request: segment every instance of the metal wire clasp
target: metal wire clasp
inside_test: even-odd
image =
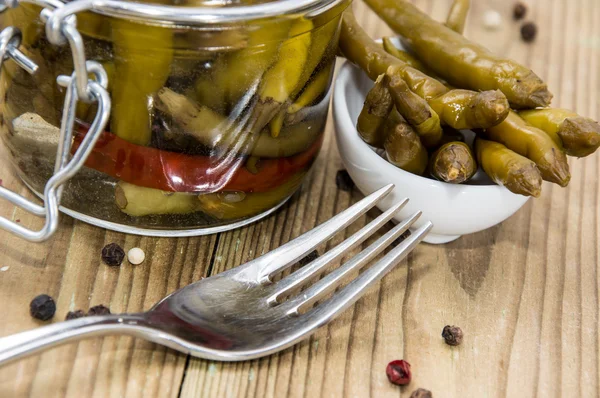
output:
[[[39,66],[36,64],[18,49],[22,38],[20,30],[14,27],[8,27],[0,32],[0,67],[5,60],[11,59],[24,69],[31,74],[35,73]]]
[[[67,87],[56,160],[54,174],[45,185],[44,194],[44,206],[40,206],[17,194],[3,187],[0,187],[0,196],[27,211],[46,218],[45,224],[41,230],[37,231],[30,230],[5,218],[0,217],[0,228],[4,229],[30,241],[39,242],[46,240],[54,233],[58,225],[60,199],[62,192],[63,184],[75,175],[83,165],[109,120],[111,102],[110,97],[106,89],[107,81],[106,73],[99,63],[92,61],[88,61],[86,67],[95,76],[96,80],[89,79],[87,85],[94,101],[98,101],[98,109],[92,125],[75,153],[71,156],[71,151],[76,109],[78,98],[76,87],[76,71],[70,76],[58,76],[58,83]]]
[[[76,18],[74,14],[91,8],[94,0],[77,0],[79,1],[70,2],[52,10],[48,8],[43,9],[40,15],[42,19],[46,22],[46,35],[51,43],[57,45],[62,45],[68,42],[71,49],[74,66],[78,98],[82,101],[89,103],[94,101],[93,97],[88,84],[88,71],[86,65],[86,61],[85,50],[83,40],[76,28]]]
[[[60,45],[68,42],[71,47],[75,71],[69,76],[59,76],[56,81],[66,89],[54,174],[45,185],[43,207],[5,188],[0,186],[0,197],[38,216],[45,217],[45,223],[41,230],[35,232],[0,216],[0,227],[29,241],[38,242],[48,239],[55,231],[58,226],[59,206],[64,184],[78,172],[85,162],[109,120],[111,104],[110,97],[106,89],[108,82],[107,74],[102,65],[94,61],[86,61],[83,40],[76,28],[76,20],[75,13],[90,8],[93,0],[81,0],[65,5],[57,0],[33,0],[32,2],[45,7],[41,13],[41,17],[46,23],[46,33],[51,44]],[[21,41],[21,33],[17,28],[7,27],[0,34],[0,68],[5,60],[11,59],[30,73],[34,73],[39,67],[18,49]],[[87,103],[98,102],[97,112],[91,126],[76,151],[71,156],[77,102],[81,100]],[[0,0],[0,11],[18,6],[18,0]],[[93,79],[89,79],[89,74],[93,74]]]

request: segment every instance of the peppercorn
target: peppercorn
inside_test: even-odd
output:
[[[527,12],[527,6],[521,2],[517,2],[514,7],[513,10],[513,16],[514,20],[520,20],[524,18],[526,16]]]
[[[431,391],[424,389],[420,388],[416,390],[411,393],[410,398],[432,398],[432,394]]]
[[[302,258],[299,262],[300,265],[304,266],[310,263],[319,257],[319,254],[317,250],[313,250],[313,251],[309,253],[306,257]]]
[[[411,377],[410,364],[403,360],[394,360],[387,365],[386,370],[386,374],[390,382],[397,385],[405,385],[410,383]]]
[[[117,243],[112,243],[105,246],[102,250],[102,259],[104,263],[110,266],[120,266],[125,256],[125,252]]]
[[[500,13],[498,11],[489,9],[485,12],[483,16],[484,22],[484,27],[489,30],[496,30],[500,28],[502,24],[502,17]]]
[[[31,316],[37,319],[44,321],[51,319],[54,315],[56,311],[56,305],[54,301],[50,296],[45,294],[42,294],[37,296],[31,301],[30,306],[30,312]]]
[[[127,254],[128,260],[130,264],[136,265],[141,264],[145,259],[145,255],[144,251],[140,248],[135,247],[129,250]]]
[[[461,344],[463,339],[463,333],[460,327],[453,326],[448,325],[443,328],[442,336],[447,344],[452,346],[456,346]]]
[[[103,305],[98,305],[91,307],[88,311],[87,316],[104,315],[110,315],[111,313],[110,309],[107,307]]]
[[[350,192],[354,187],[354,183],[350,176],[346,170],[339,170],[336,175],[336,184],[337,186],[340,190]]]
[[[521,34],[522,40],[529,43],[534,41],[537,35],[537,31],[538,31],[537,25],[533,22],[526,22],[521,28]]]
[[[87,315],[81,310],[78,310],[74,311],[69,311],[66,315],[65,320],[70,320],[84,317]]]

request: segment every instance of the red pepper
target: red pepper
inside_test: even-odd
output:
[[[266,192],[285,182],[293,175],[307,168],[315,158],[322,144],[322,136],[305,151],[294,156],[274,159],[261,159],[258,165],[258,171],[255,175],[244,167],[245,158],[226,154],[222,157],[194,156],[133,144],[108,132],[103,132],[84,165],[123,181],[139,186],[174,192],[196,192],[207,193],[223,191]],[[77,132],[74,139],[73,152],[78,148],[86,132]]]

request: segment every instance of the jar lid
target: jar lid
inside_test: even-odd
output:
[[[261,19],[299,15],[317,15],[328,10],[333,7],[349,0],[279,0],[248,5],[229,5],[224,7],[206,6],[175,6],[118,0],[93,0],[87,9],[102,14],[120,18],[125,18],[164,24],[221,24]]]

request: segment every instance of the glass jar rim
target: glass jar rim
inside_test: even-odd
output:
[[[231,23],[255,20],[259,19],[278,18],[301,15],[310,16],[320,14],[348,0],[281,0],[258,4],[221,7],[209,6],[196,6],[192,7],[164,5],[120,0],[93,0],[88,3],[87,10],[114,17],[132,19],[141,21],[175,25],[179,24],[194,25],[201,24],[206,25]],[[40,0],[33,0],[34,4]]]

